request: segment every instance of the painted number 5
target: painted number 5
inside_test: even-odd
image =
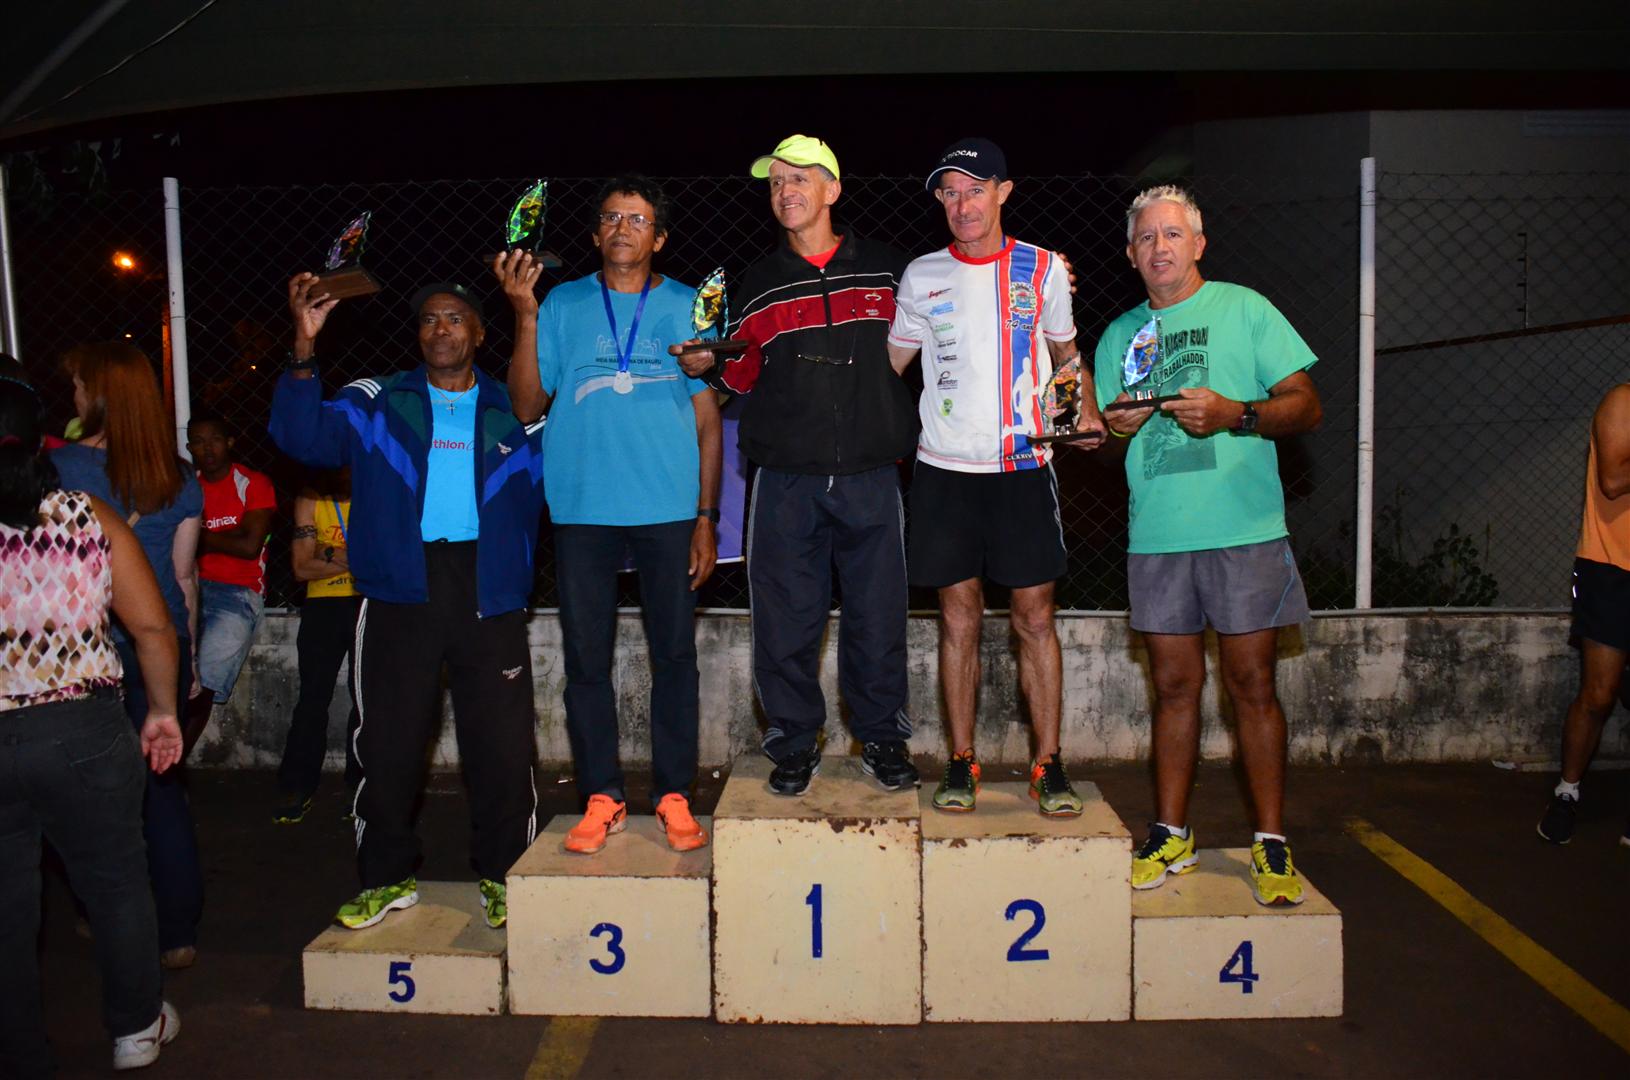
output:
[[[389,964],[388,975],[388,985],[400,988],[389,991],[388,998],[398,1003],[405,1003],[413,999],[416,992],[416,985],[410,974],[412,966],[411,961],[394,961]]]
[[[611,959],[607,961],[591,958],[589,964],[594,971],[603,975],[614,975],[623,968],[626,961],[626,956],[620,945],[623,935],[621,928],[615,924],[603,922],[596,925],[591,931],[589,936],[594,937],[607,936],[606,948]]]
[[[1013,962],[1049,960],[1050,950],[1026,948],[1037,937],[1045,925],[1046,919],[1043,905],[1035,900],[1027,899],[1018,899],[1008,905],[1005,912],[1005,920],[1014,921],[1020,912],[1026,912],[1033,916],[1032,925],[1013,942],[1007,953],[1007,961]]]
[[[1219,984],[1239,983],[1242,993],[1251,994],[1254,989],[1254,983],[1262,977],[1253,970],[1253,944],[1249,939],[1241,942],[1219,973]]]

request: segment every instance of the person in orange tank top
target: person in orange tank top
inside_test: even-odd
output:
[[[1578,691],[1568,709],[1563,728],[1561,776],[1537,830],[1543,840],[1564,845],[1572,839],[1580,798],[1580,784],[1597,748],[1605,722],[1617,698],[1630,647],[1630,384],[1620,384],[1607,392],[1594,414],[1590,436],[1580,542],[1573,570],[1572,633],[1581,651],[1581,677]],[[1629,823],[1619,842],[1630,846]]]

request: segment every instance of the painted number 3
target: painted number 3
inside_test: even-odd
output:
[[[1045,925],[1046,919],[1043,905],[1035,900],[1027,899],[1018,899],[1006,906],[1005,919],[1013,922],[1020,912],[1029,913],[1033,918],[1032,925],[1014,941],[1007,952],[1007,961],[1012,962],[1049,960],[1050,956],[1049,949],[1026,948],[1039,934]]]
[[[1241,942],[1219,973],[1219,984],[1239,983],[1242,993],[1251,994],[1254,989],[1254,983],[1260,979],[1260,975],[1253,970],[1253,944],[1249,939]]]
[[[626,961],[626,955],[620,946],[623,935],[621,928],[615,924],[603,922],[596,925],[591,931],[589,936],[594,937],[607,936],[606,949],[611,959],[606,961],[591,957],[589,964],[594,971],[603,975],[615,974],[623,968]]]

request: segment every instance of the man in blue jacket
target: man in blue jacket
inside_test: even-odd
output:
[[[355,798],[358,867],[363,891],[335,915],[342,926],[357,930],[419,900],[414,873],[421,849],[412,823],[428,743],[439,727],[441,672],[446,663],[460,754],[471,797],[472,853],[489,926],[506,922],[505,873],[535,837],[533,706],[525,608],[533,580],[533,555],[542,503],[541,423],[526,426],[515,420],[506,388],[474,368],[474,354],[484,337],[480,302],[461,285],[440,282],[421,288],[412,301],[423,364],[414,370],[354,381],[325,403],[317,376],[315,341],[335,303],[314,274],[302,273],[288,283],[295,333],[291,365],[276,385],[270,431],[280,448],[308,466],[351,466],[354,490],[349,540],[350,564],[362,601],[353,667],[360,694],[355,750],[365,775]]]

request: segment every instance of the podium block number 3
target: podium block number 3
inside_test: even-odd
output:
[[[589,964],[594,971],[603,975],[614,975],[623,968],[626,961],[626,955],[621,947],[623,932],[618,925],[602,921],[589,932],[591,937],[607,936],[605,946],[609,956],[609,961],[591,957]]]
[[[1254,983],[1262,977],[1253,970],[1253,945],[1249,939],[1241,942],[1219,973],[1219,984],[1239,983],[1242,994],[1251,994],[1254,989]]]
[[[1008,905],[1005,912],[1005,919],[1013,922],[1021,912],[1032,915],[1032,923],[1010,946],[1007,953],[1007,961],[1013,962],[1049,960],[1050,950],[1027,947],[1039,934],[1045,925],[1046,919],[1043,904],[1031,899],[1017,899]]]
[[[389,964],[388,975],[388,985],[399,988],[389,991],[388,998],[398,1003],[406,1003],[414,998],[416,991],[416,985],[410,974],[412,966],[411,961],[394,961]]]

